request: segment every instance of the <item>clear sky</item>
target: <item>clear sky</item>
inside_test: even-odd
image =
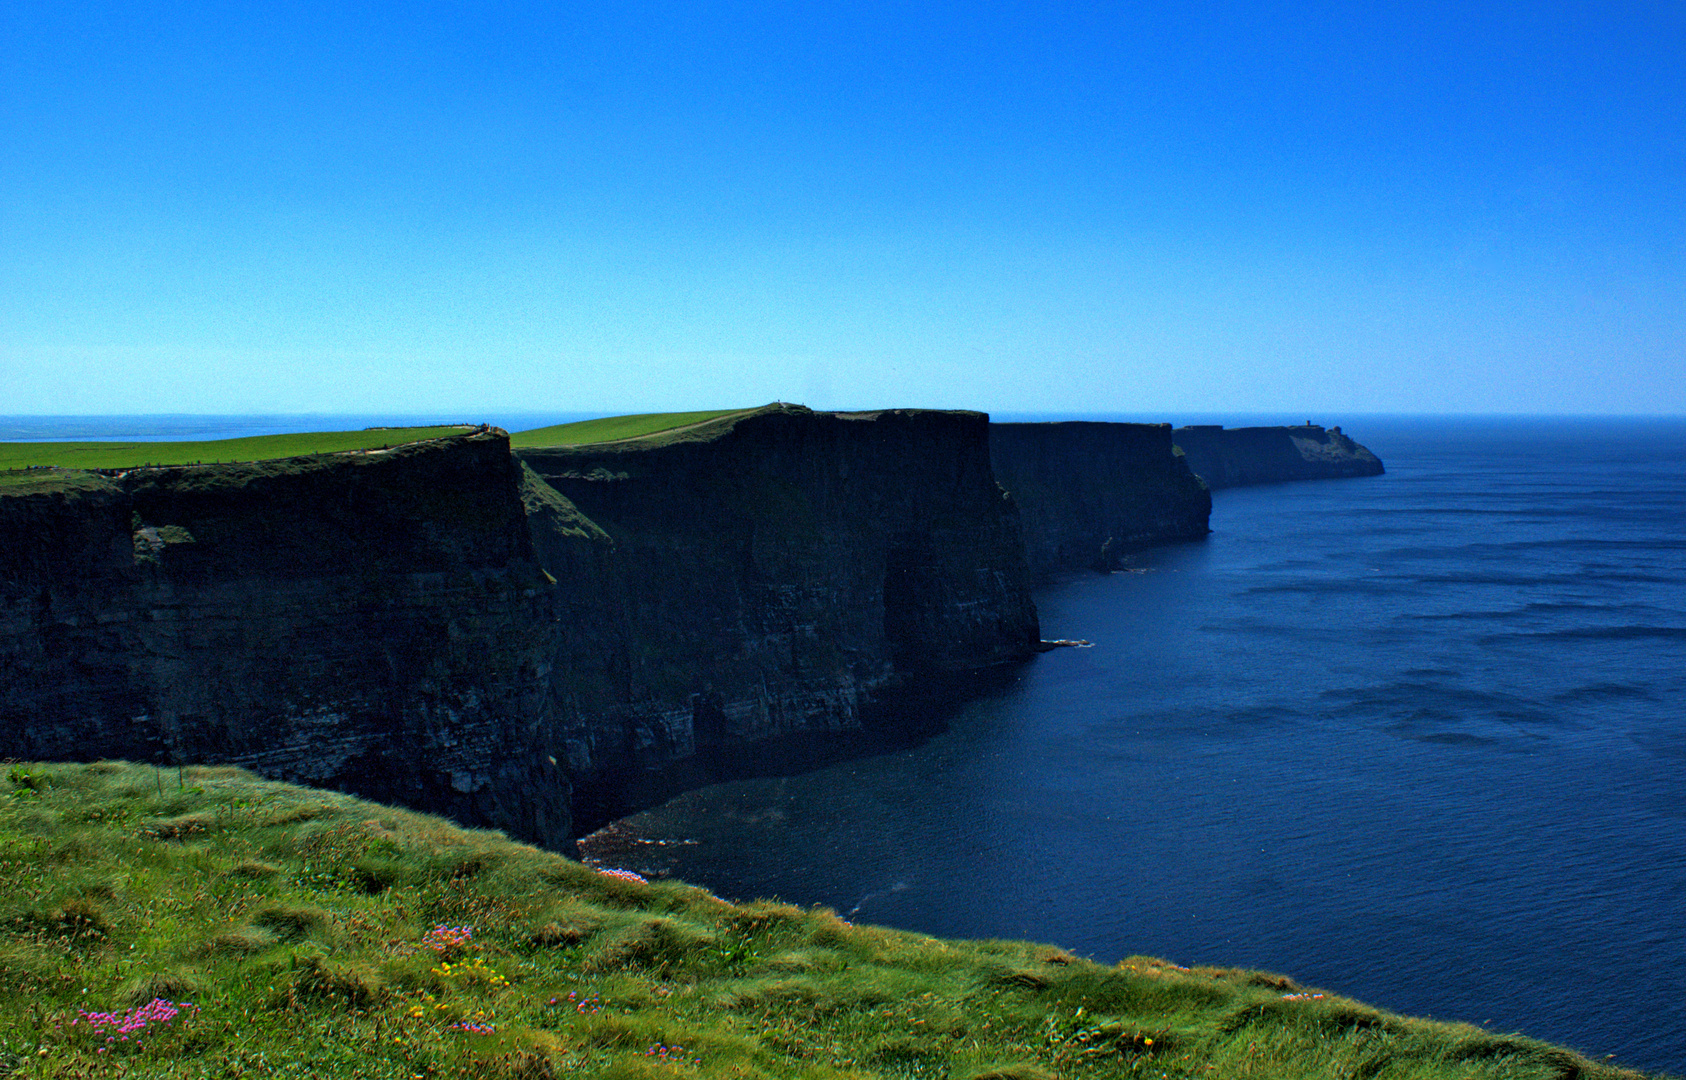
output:
[[[0,14],[0,413],[556,410],[648,412],[796,400],[818,407],[934,406],[1024,412],[1358,412],[1686,413],[1686,4],[1670,3],[1017,4],[354,4],[11,3]]]

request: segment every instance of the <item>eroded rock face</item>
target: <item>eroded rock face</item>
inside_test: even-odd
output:
[[[989,427],[990,450],[995,476],[1019,506],[1031,576],[1041,581],[1062,570],[1115,570],[1126,552],[1145,545],[1206,536],[1212,504],[1209,491],[1174,451],[1170,425],[1097,422],[993,423]]]
[[[1182,427],[1173,432],[1174,443],[1184,452],[1190,468],[1213,489],[1292,480],[1335,478],[1377,475],[1385,472],[1381,461],[1367,449],[1343,434],[1339,427],[1328,429],[1310,423],[1296,427],[1260,427],[1225,429],[1219,425]]]
[[[989,464],[986,418],[982,414],[917,411],[829,415],[791,406],[758,412],[712,438],[517,451],[523,462],[601,532],[570,524],[534,524],[541,561],[567,587],[556,686],[581,825],[603,822],[681,785],[753,772],[776,761],[787,766],[851,740],[894,739],[896,732],[873,732],[873,706],[908,686],[1029,657],[1040,639],[1016,508],[995,483]],[[917,709],[903,709],[896,724],[918,724]]]
[[[229,762],[272,776],[410,805],[542,842],[560,843],[570,834],[569,793],[549,695],[557,592],[534,558],[506,435],[490,431],[386,450],[232,466],[142,469],[110,478],[101,491],[0,497],[0,753],[27,758]]]

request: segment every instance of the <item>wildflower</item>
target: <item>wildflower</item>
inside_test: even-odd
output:
[[[600,868],[596,871],[603,876],[639,883],[647,883],[647,879],[641,875],[633,871],[621,869],[608,869]]]
[[[422,946],[442,955],[473,947],[473,928],[469,926],[448,926],[440,924],[422,936]]]
[[[198,1007],[191,1003],[173,1003],[161,998],[156,998],[147,1004],[121,1012],[95,1012],[80,1010],[77,1018],[71,1021],[71,1025],[86,1024],[95,1035],[106,1035],[107,1045],[131,1041],[131,1036],[137,1037],[151,1027],[170,1024],[185,1010],[198,1011]]]
[[[488,1035],[495,1033],[495,1025],[488,1023],[476,1023],[464,1020],[449,1026],[448,1030],[458,1031],[471,1034]]]
[[[700,1065],[701,1061],[700,1057],[693,1056],[688,1058],[686,1049],[678,1044],[669,1045],[661,1044],[654,1044],[645,1051],[645,1056],[653,1058],[664,1063]]]

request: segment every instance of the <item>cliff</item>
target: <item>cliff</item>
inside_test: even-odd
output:
[[[890,748],[940,725],[944,690],[1032,655],[1040,644],[1030,582],[1063,569],[1113,566],[1128,546],[1205,535],[1211,497],[1173,450],[1168,426],[1091,423],[993,425],[981,413],[905,410],[831,415],[785,405],[713,416],[673,430],[589,445],[512,449],[495,428],[399,446],[250,463],[84,473],[71,484],[44,474],[11,474],[0,498],[0,756],[234,763],[270,776],[397,802],[552,845],[687,786]],[[1380,470],[1380,463],[1334,429],[1183,429],[1221,484]]]
[[[1378,475],[1384,472],[1383,463],[1367,449],[1343,434],[1339,426],[1329,429],[1309,424],[1297,427],[1260,427],[1225,429],[1220,425],[1187,426],[1175,430],[1172,439],[1185,456],[1189,467],[1213,489],[1281,481]]]
[[[518,456],[562,501],[531,497],[539,559],[561,580],[581,587],[562,591],[575,613],[563,620],[556,692],[582,829],[647,803],[677,786],[795,764],[852,739],[881,747],[921,723],[919,707],[899,710],[895,730],[874,730],[875,704],[955,675],[1028,657],[1040,639],[1016,508],[990,472],[987,417],[976,413],[920,411],[828,414],[779,405],[651,438],[583,446],[518,449]],[[555,518],[561,504],[578,519]]]
[[[1210,492],[1174,450],[1170,425],[1091,422],[995,423],[989,426],[990,457],[996,478],[1019,506],[1030,573],[1038,580],[1062,570],[1117,568],[1122,555],[1134,546],[1206,536],[1211,508]]]
[[[85,473],[69,485],[27,476],[0,495],[0,757],[237,763],[265,775],[409,805],[551,845],[686,786],[895,745],[933,726],[932,702],[916,694],[1034,653],[1039,636],[1016,510],[990,474],[986,419],[978,413],[892,412],[837,416],[778,406],[643,439],[511,454],[506,435],[493,429],[393,448],[250,463]]]
[[[549,843],[569,834],[568,782],[558,766],[549,689],[557,592],[535,562],[520,494],[520,473],[502,432],[487,431],[393,448],[237,465],[135,469],[90,481],[85,487],[0,497],[0,755],[79,760],[112,757],[164,762],[229,762],[272,776],[398,802]]]

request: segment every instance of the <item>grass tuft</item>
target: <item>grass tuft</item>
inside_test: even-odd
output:
[[[299,1008],[301,1003],[316,1003],[349,1010],[368,1010],[385,998],[388,992],[377,973],[359,966],[334,964],[322,958],[313,956],[302,961],[287,990],[288,1007]]]
[[[193,999],[204,991],[205,979],[196,973],[178,970],[162,972],[152,972],[131,977],[117,987],[115,998],[128,1007],[143,1006],[157,999],[173,1001],[187,1001]]]
[[[283,941],[291,941],[324,935],[330,926],[332,917],[325,909],[316,906],[279,903],[270,903],[257,910],[252,917],[253,925],[270,932]]]
[[[1020,1061],[1001,1064],[996,1064],[956,1070],[952,1075],[957,1080],[1055,1080],[1055,1074],[1046,1068],[1033,1062]]]

